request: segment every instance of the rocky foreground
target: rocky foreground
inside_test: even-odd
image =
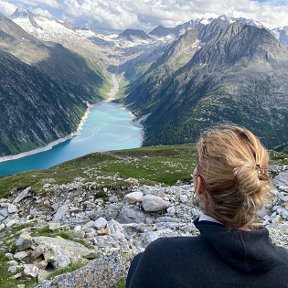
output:
[[[179,183],[174,186],[147,186],[139,185],[137,179],[129,179],[131,188],[112,190],[108,188],[97,189],[96,183],[84,183],[80,180],[67,185],[44,184],[42,194],[36,194],[28,187],[22,191],[12,190],[6,198],[0,199],[0,221],[1,267],[0,287],[7,287],[49,287],[122,287],[132,258],[137,253],[143,251],[148,244],[159,237],[190,236],[199,234],[192,221],[201,213],[193,204],[193,185]],[[274,198],[258,213],[259,219],[255,225],[265,225],[270,232],[272,240],[280,246],[288,247],[288,166],[271,167],[271,172],[276,175],[273,181],[274,185]]]

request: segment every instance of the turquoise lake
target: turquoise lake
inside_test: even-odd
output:
[[[90,112],[86,121],[79,135],[78,135],[73,138],[55,146],[50,150],[31,155],[18,159],[0,163],[0,176],[13,174],[29,170],[42,169],[46,169],[61,163],[90,153],[124,149],[140,147],[142,143],[142,135],[143,131],[142,127],[132,122],[134,118],[132,114],[125,108],[117,104],[106,102],[101,102],[94,107]]]

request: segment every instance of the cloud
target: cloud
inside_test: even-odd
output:
[[[38,14],[49,18],[53,17],[52,15],[48,10],[40,8],[36,8],[31,10],[34,14]]]
[[[15,5],[19,6],[23,6],[21,4],[32,6],[34,7],[39,5],[44,6],[55,8],[60,8],[62,1],[56,0],[12,0],[8,2],[12,2],[16,4]]]
[[[261,22],[270,28],[281,26],[288,25],[288,6],[287,1],[278,1],[272,0],[268,1],[234,0],[195,0],[191,1],[181,0],[108,0],[65,0],[63,6],[68,17],[76,19],[87,19],[87,22],[94,23],[95,26],[121,30],[127,28],[142,28],[146,30],[153,29],[156,25],[173,26],[200,17],[213,17],[224,14],[228,16],[252,18]]]
[[[17,4],[35,9],[42,9],[45,13],[59,16],[76,24],[86,24],[99,30],[123,30],[127,28],[139,28],[148,31],[159,25],[169,26],[171,27],[190,20],[202,17],[215,17],[224,14],[228,16],[249,18],[257,20],[261,22],[269,28],[271,28],[288,25],[288,5],[287,0],[205,0],[136,0],[34,0],[11,0],[1,1],[6,3],[6,10],[9,10],[7,3]]]
[[[65,8],[65,13],[68,17],[73,18],[80,20],[86,20],[89,24],[94,23],[99,27],[104,28],[108,28],[118,30],[122,30],[131,27],[135,28],[141,25],[140,21],[135,13],[124,8],[121,1],[105,0],[91,1],[93,0],[85,0],[81,1],[75,0],[65,0],[63,4]]]
[[[10,15],[15,11],[17,7],[12,3],[10,3],[6,1],[2,1],[0,0],[0,12],[4,13],[6,15]]]

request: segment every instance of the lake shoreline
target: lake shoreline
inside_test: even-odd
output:
[[[53,141],[42,147],[36,148],[28,151],[13,155],[9,155],[0,157],[0,163],[6,162],[7,161],[16,160],[24,157],[29,156],[43,152],[47,151],[51,149],[55,146],[59,144],[63,143],[71,139],[76,136],[80,133],[87,119],[90,112],[98,103],[94,105],[87,103],[87,108],[84,114],[81,119],[76,131],[66,136],[60,138],[54,141]]]

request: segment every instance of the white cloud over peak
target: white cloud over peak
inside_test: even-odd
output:
[[[31,6],[43,5],[48,6],[54,8],[60,8],[61,4],[62,1],[54,0],[17,0],[13,1],[13,2],[25,4]]]
[[[32,9],[32,11],[34,14],[38,14],[49,18],[53,17],[51,13],[46,9],[38,8],[34,8],[36,9]]]
[[[5,14],[8,15],[12,14],[15,10],[17,7],[12,3],[10,3],[6,1],[2,1],[0,0],[0,12]]]
[[[139,28],[148,31],[159,25],[170,26],[175,26],[181,23],[194,19],[203,17],[215,17],[224,14],[231,17],[242,17],[254,19],[260,21],[266,26],[270,28],[281,26],[288,26],[288,0],[268,0],[264,1],[246,0],[152,0],[28,0],[0,0],[0,8],[5,9],[6,13],[12,10],[13,5],[23,7],[32,8],[32,10],[39,9],[40,12],[59,16],[77,24],[86,24],[100,30],[122,30],[128,28]]]
[[[288,2],[284,3],[284,1],[277,5],[275,1],[261,2],[246,0],[195,0],[191,1],[183,0],[93,0],[65,0],[63,4],[67,15],[71,17],[89,19],[90,23],[98,24],[103,27],[105,26],[113,29],[138,28],[143,28],[148,30],[160,24],[170,26],[175,26],[180,23],[204,16],[209,17],[213,17],[224,14],[228,16],[251,18],[260,21],[270,28],[281,26],[288,25]]]

